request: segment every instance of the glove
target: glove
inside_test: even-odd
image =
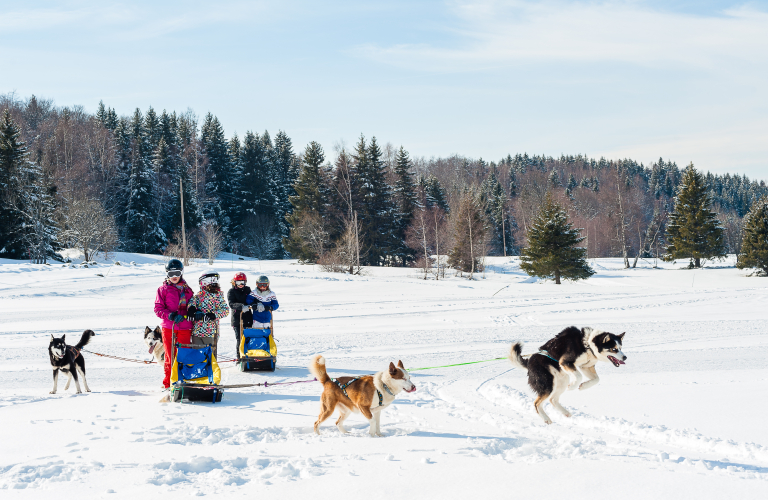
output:
[[[251,307],[248,305],[246,305],[244,304],[241,309],[241,312],[244,313],[245,313],[251,310]]]
[[[257,309],[259,313],[264,312],[265,310],[265,308],[263,304],[262,303],[258,303]]]
[[[184,318],[185,317],[175,312],[171,312],[169,315],[168,319],[174,323],[175,324],[179,324]]]
[[[204,317],[205,317],[206,320],[212,321],[216,319],[216,317],[214,313],[205,313]]]
[[[197,310],[196,306],[192,305],[187,308],[187,317],[189,317],[194,318],[197,311]]]
[[[199,312],[195,312],[194,316],[194,320],[196,321],[200,321],[201,320],[205,317],[205,313],[201,312],[197,311]]]

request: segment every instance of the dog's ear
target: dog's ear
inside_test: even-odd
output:
[[[155,330],[153,331],[159,335],[161,335],[161,330],[160,326],[156,326]]]
[[[51,333],[51,341],[55,340],[55,338]]]
[[[62,335],[61,340],[63,343],[65,340],[65,335]]]
[[[145,326],[145,335],[152,331],[148,326]]]
[[[390,361],[389,369],[389,373],[392,377],[393,376],[397,374],[397,369],[393,363],[391,362]]]
[[[405,371],[405,368],[401,360],[399,360],[397,366],[401,369]]]
[[[622,332],[621,334],[617,336],[620,340],[621,341],[623,342],[623,338],[626,332]]]
[[[611,334],[606,334],[603,338],[603,342],[606,343],[610,342],[611,340]]]

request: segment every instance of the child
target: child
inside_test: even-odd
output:
[[[265,276],[260,276],[257,282],[256,290],[252,291],[246,299],[246,304],[250,306],[255,305],[255,307],[251,307],[253,314],[253,328],[259,328],[266,329],[270,328],[270,323],[272,316],[271,311],[278,309],[279,305],[275,294],[269,289],[269,279]]]
[[[206,273],[199,278],[200,290],[191,300],[187,309],[187,316],[195,320],[192,335],[192,344],[199,345],[212,345],[215,357],[217,349],[219,318],[227,317],[229,310],[223,294],[218,285],[219,273]]]

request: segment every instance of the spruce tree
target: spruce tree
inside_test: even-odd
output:
[[[568,220],[565,210],[551,198],[548,193],[541,208],[529,230],[528,239],[528,246],[522,250],[520,268],[529,275],[547,279],[554,278],[556,284],[561,284],[561,278],[573,280],[588,278],[595,273],[589,266],[586,260],[586,249],[577,247],[585,238],[580,236],[580,229],[574,229],[572,225]]]
[[[697,171],[691,163],[684,171],[682,181],[667,228],[667,241],[669,242],[664,259],[668,261],[685,258],[691,259],[691,268],[701,268],[701,259],[721,258],[725,256],[724,236],[723,229],[718,221],[715,213],[710,210],[712,202],[702,175]]]
[[[21,238],[23,230],[23,220],[22,215],[14,206],[22,187],[21,178],[28,154],[26,144],[20,139],[21,135],[19,128],[11,116],[10,111],[6,109],[0,122],[0,257],[20,259],[24,257],[25,251]]]
[[[357,170],[360,199],[361,205],[359,215],[359,219],[361,226],[360,236],[361,252],[365,251],[365,260],[368,265],[383,265],[391,262],[388,258],[396,247],[394,216],[395,210],[391,188],[386,179],[386,166],[382,158],[383,154],[374,136],[366,149],[364,145],[364,138],[361,137],[361,142],[358,146],[357,157],[366,159],[357,165]]]
[[[56,219],[56,204],[55,199],[56,187],[49,182],[39,165],[25,160],[21,172],[22,186],[15,203],[16,208],[21,215],[23,223],[20,238],[27,251],[28,256],[32,262],[39,264],[45,264],[48,257],[54,254],[59,229]]]
[[[126,217],[126,236],[130,250],[135,252],[152,253],[159,253],[164,248],[166,241],[166,235],[158,223],[155,194],[156,190],[156,178],[152,163],[152,153],[147,136],[147,132],[139,109],[136,109],[130,125],[131,131],[131,169],[129,181],[129,193]]]
[[[328,194],[325,188],[322,172],[322,164],[325,158],[322,146],[313,140],[306,148],[302,160],[302,166],[299,176],[294,185],[295,195],[289,198],[293,211],[285,218],[290,226],[290,236],[283,241],[284,248],[289,252],[291,256],[305,262],[315,262],[319,256],[316,250],[327,242],[314,241],[318,236],[318,231],[307,231],[304,226],[310,219],[322,221],[327,203]]]
[[[427,207],[427,208],[436,207],[447,213],[450,213],[450,207],[447,200],[447,196],[445,191],[440,184],[438,179],[434,175],[430,175],[429,177],[420,181],[423,185]]]
[[[274,253],[270,258],[281,259],[288,257],[288,253],[283,247],[283,241],[290,236],[290,227],[285,217],[293,210],[289,198],[295,194],[293,185],[298,175],[299,168],[297,159],[293,152],[291,140],[284,131],[278,131],[275,137],[272,168],[272,180],[275,228],[276,228]]]
[[[206,200],[203,211],[206,221],[216,223],[224,234],[228,236],[229,232],[230,217],[236,205],[235,199],[232,195],[232,187],[233,177],[228,147],[223,128],[217,118],[208,113],[201,129],[201,139],[203,152],[207,160],[205,192]]]
[[[745,217],[744,226],[744,231],[742,243],[741,252],[738,257],[737,267],[741,269],[750,267],[762,269],[768,276],[768,197],[764,197],[754,204],[751,209]]]
[[[416,192],[416,187],[411,170],[412,166],[407,152],[401,146],[396,156],[394,172],[396,177],[393,193],[394,199],[397,209],[395,216],[395,240],[397,247],[393,256],[399,259],[401,265],[405,266],[413,258],[414,252],[406,243],[406,231],[411,224],[418,205],[418,200]]]

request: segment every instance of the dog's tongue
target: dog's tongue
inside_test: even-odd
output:
[[[610,360],[612,361],[615,366],[623,365],[625,364],[624,361],[620,360],[619,359],[612,356],[609,356]]]
[[[149,354],[153,354],[154,349],[155,345],[153,344],[154,345],[150,345],[148,352]]]

